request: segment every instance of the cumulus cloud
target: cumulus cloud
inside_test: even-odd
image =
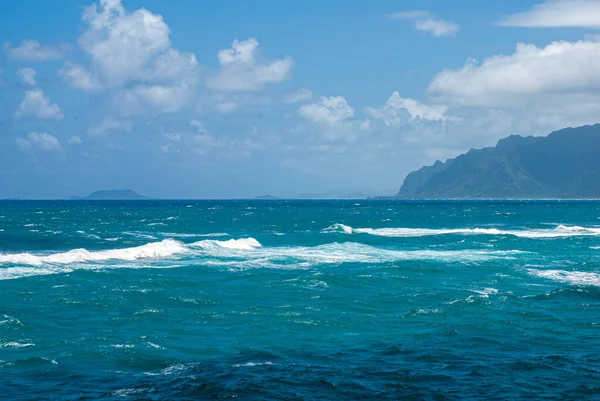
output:
[[[110,131],[124,131],[128,132],[131,131],[132,127],[131,123],[127,121],[123,121],[108,117],[99,123],[99,124],[91,126],[87,131],[88,135],[97,136],[102,135]]]
[[[171,47],[170,30],[162,17],[143,8],[130,12],[125,9],[119,0],[100,0],[99,4],[95,4],[87,8],[83,15],[83,20],[87,25],[86,31],[80,36],[79,43],[82,49],[91,59],[88,67],[70,62],[66,63],[59,71],[63,78],[73,86],[82,90],[121,89],[116,95],[116,101],[125,114],[135,114],[150,110],[158,112],[170,112],[179,110],[186,104],[188,91],[196,84],[199,67],[194,53],[181,52]]]
[[[175,112],[181,109],[189,102],[193,95],[193,85],[182,83],[179,85],[137,85],[133,88],[120,90],[114,95],[114,106],[116,110],[125,116],[144,113],[149,110],[161,113],[168,113]]]
[[[69,138],[68,141],[69,144],[82,144],[83,142],[79,136],[73,136]]]
[[[596,28],[600,27],[600,0],[549,0],[535,6],[530,10],[512,15],[497,23],[502,26],[521,27],[587,27]]]
[[[378,108],[370,107],[365,110],[374,119],[382,120],[387,126],[399,124],[403,120],[445,121],[453,118],[446,116],[447,106],[439,105],[426,105],[414,99],[401,97],[398,91],[395,91],[383,106]],[[368,125],[363,128],[367,129]]]
[[[301,88],[287,95],[284,100],[285,102],[290,104],[303,102],[312,100],[313,94],[311,90],[305,88]]]
[[[435,37],[448,36],[455,36],[459,29],[460,28],[458,24],[431,16],[428,11],[420,10],[408,11],[400,12],[389,15],[389,19],[404,19],[415,20],[415,28],[420,31],[428,33]]]
[[[311,121],[318,123],[325,123],[330,125],[334,125],[354,117],[354,110],[347,102],[345,98],[341,96],[335,97],[321,97],[319,102],[301,106],[298,113],[303,117]]]
[[[208,87],[214,90],[225,91],[253,91],[263,89],[268,83],[279,83],[288,79],[294,64],[294,60],[289,57],[272,61],[262,59],[259,54],[259,43],[255,38],[251,38],[245,41],[234,40],[230,49],[226,49],[219,51],[217,55],[220,67],[218,72],[207,80]]]
[[[516,52],[511,55],[500,55],[491,57],[480,63],[470,60],[460,69],[443,71],[437,74],[429,86],[429,92],[434,96],[445,101],[461,105],[498,107],[513,106],[520,106],[524,103],[539,102],[546,102],[551,98],[564,102],[566,95],[597,95],[600,91],[600,77],[596,67],[600,62],[600,42],[584,41],[573,42],[558,41],[541,48],[531,44],[518,43]]]
[[[63,114],[60,108],[57,104],[51,102],[41,89],[33,89],[26,92],[24,98],[18,106],[14,116],[17,118],[34,117],[40,119],[52,119],[59,120],[63,118]]]
[[[38,61],[36,62],[54,60],[63,58],[68,51],[70,47],[68,44],[61,44],[56,46],[42,45],[37,40],[23,40],[19,46],[15,47],[11,46],[10,42],[4,42],[4,49],[8,56],[13,59],[27,61]]]
[[[73,86],[79,89],[84,90],[92,90],[101,89],[102,85],[97,80],[95,76],[89,71],[81,65],[74,64],[70,62],[66,62],[64,66],[58,71],[61,76],[68,82]]]
[[[36,71],[31,68],[28,67],[17,69],[17,73],[25,84],[32,86],[36,86]]]
[[[33,149],[38,149],[48,151],[56,151],[61,149],[61,144],[57,138],[45,132],[38,133],[36,132],[32,132],[25,138],[16,138],[17,145],[24,151],[29,151]]]

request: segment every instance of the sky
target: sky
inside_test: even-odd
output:
[[[7,0],[0,3],[0,198],[63,198],[103,189],[131,189],[155,198],[244,198],[269,194],[286,197],[309,193],[364,191],[371,195],[393,195],[409,171],[455,156],[471,148],[491,146],[507,135],[544,135],[561,128],[600,122],[600,0],[508,0],[504,1],[380,0],[372,2],[353,0],[254,1],[74,0]]]

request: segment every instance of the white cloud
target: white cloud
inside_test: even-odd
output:
[[[110,117],[106,118],[98,124],[90,127],[87,131],[88,135],[97,136],[102,135],[110,131],[123,131],[130,132],[132,128],[131,123],[127,121],[121,121]]]
[[[347,102],[345,98],[341,96],[335,97],[321,97],[319,102],[301,106],[298,113],[303,117],[314,122],[334,125],[343,121],[350,119],[354,117],[354,110]]]
[[[427,32],[436,37],[445,36],[455,36],[459,29],[459,25],[455,23],[433,18],[427,18],[429,19],[417,20],[416,23],[416,29],[420,31]]]
[[[534,6],[531,10],[515,14],[508,17],[498,23],[500,26],[524,27],[587,27],[596,28],[600,27],[600,0],[550,0]]]
[[[600,43],[588,41],[569,42],[559,41],[540,48],[532,44],[518,44],[515,53],[507,56],[503,55],[491,57],[480,63],[470,60],[460,69],[443,71],[437,74],[429,87],[429,92],[441,101],[470,106],[517,107],[534,102],[547,102],[551,99],[564,103],[567,95],[600,95],[600,77],[596,66],[600,64]]]
[[[68,141],[69,144],[82,144],[83,142],[79,136],[73,136],[69,138]]]
[[[61,145],[57,138],[49,134],[44,132],[40,133],[35,132],[31,132],[26,138],[16,138],[17,145],[24,151],[28,151],[34,148],[43,150],[52,151],[61,150]]]
[[[36,86],[36,71],[31,68],[28,67],[17,69],[17,73],[25,84],[32,86]]]
[[[91,73],[81,65],[74,64],[70,62],[66,62],[64,66],[58,71],[61,76],[73,86],[80,89],[85,90],[91,90],[100,89],[101,85]]]
[[[193,95],[193,86],[185,84],[179,85],[138,85],[130,89],[125,89],[116,93],[114,97],[114,105],[116,110],[125,116],[138,114],[142,114],[150,110],[161,113],[166,113],[175,112],[181,109],[189,102]]]
[[[61,44],[57,46],[47,46],[41,45],[37,40],[23,40],[19,46],[13,48],[9,42],[4,42],[4,49],[10,58],[25,61],[43,61],[60,59],[64,57],[70,47],[68,44]]]
[[[115,94],[115,103],[122,107],[124,115],[141,113],[149,110],[157,112],[172,112],[181,109],[189,99],[189,94],[197,81],[199,66],[194,53],[181,52],[171,47],[170,36],[170,29],[161,16],[143,8],[130,12],[124,9],[119,0],[100,0],[99,4],[95,4],[87,8],[82,19],[87,25],[87,30],[80,36],[79,43],[84,52],[91,58],[89,67],[67,62],[59,72],[65,80],[75,87],[84,90],[116,89],[123,88]]]
[[[440,121],[445,121],[453,118],[446,116],[447,106],[439,105],[426,105],[414,99],[401,97],[398,91],[394,91],[383,107],[377,108],[370,107],[365,110],[374,119],[382,120],[387,125],[395,125],[406,119],[415,120]]]
[[[415,28],[420,31],[428,33],[435,37],[446,36],[455,36],[459,29],[459,25],[453,22],[443,20],[438,18],[432,17],[428,11],[420,10],[414,10],[410,11],[407,11],[395,13],[388,16],[391,19],[405,19],[416,20],[415,24]]]
[[[289,94],[284,99],[285,103],[291,103],[289,104],[303,102],[312,100],[313,94],[311,90],[305,88],[301,88],[296,91]]]
[[[218,112],[222,114],[226,114],[230,113],[234,111],[238,108],[238,104],[235,102],[225,102],[223,103],[219,103],[215,106]]]
[[[63,113],[58,105],[50,102],[41,89],[33,89],[26,92],[24,98],[17,108],[14,116],[18,118],[33,117],[40,119],[52,119],[59,120],[63,118]]]
[[[207,80],[207,84],[212,90],[227,91],[251,91],[263,89],[268,83],[279,83],[288,79],[294,64],[294,60],[289,57],[272,61],[262,60],[259,56],[259,43],[255,38],[251,38],[245,41],[234,40],[230,49],[225,49],[218,52],[218,58],[221,68],[215,75]]]

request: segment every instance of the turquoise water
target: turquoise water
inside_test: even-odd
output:
[[[38,202],[0,202],[0,399],[142,399],[146,400],[229,399],[598,399],[600,395],[600,202],[412,202],[390,201],[167,201],[121,202],[42,201]]]

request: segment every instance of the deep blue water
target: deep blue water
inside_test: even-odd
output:
[[[600,202],[416,202],[382,201],[171,201],[118,202],[42,201],[38,202],[0,202],[0,399],[64,400],[308,399],[600,399]]]

